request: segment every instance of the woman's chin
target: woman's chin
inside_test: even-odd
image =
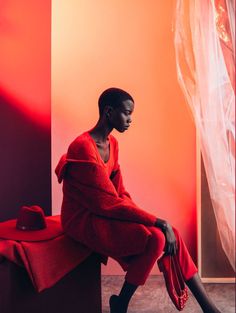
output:
[[[121,133],[125,132],[127,129],[128,128],[123,128],[125,127],[121,128],[116,128],[117,131]]]

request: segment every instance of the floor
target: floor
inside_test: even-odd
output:
[[[165,288],[165,284],[162,276],[150,276],[145,285],[138,288],[135,294],[131,300],[128,313],[174,313],[178,312],[170,300]],[[235,313],[235,284],[204,284],[208,293],[215,302],[218,308],[224,313]],[[102,313],[109,313],[109,298],[111,294],[117,294],[119,291],[123,283],[123,276],[102,276],[102,294],[103,308]],[[189,299],[183,312],[186,313],[200,313],[202,312],[192,295],[189,291]]]

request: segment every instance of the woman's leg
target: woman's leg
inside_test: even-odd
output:
[[[208,313],[220,313],[220,312],[212,301],[207,294],[205,289],[199,276],[197,272],[193,277],[186,281],[186,283],[189,288],[201,307],[203,311],[203,312]]]
[[[131,257],[128,263],[128,267],[126,276],[124,284],[118,296],[115,295],[111,296],[110,301],[111,313],[126,313],[128,306],[130,300],[139,285],[143,285],[145,282],[150,272],[158,258],[163,254],[165,243],[165,238],[162,232],[157,228],[153,227],[149,227],[149,229],[152,234],[149,238],[144,252],[142,254]]]
[[[120,292],[118,296],[114,295],[111,296],[110,301],[110,309],[111,309],[110,313],[126,313],[128,308],[129,302],[135,292],[138,287],[138,286],[131,284],[126,281],[125,281]]]
[[[177,250],[177,255],[180,266],[182,273],[187,285],[198,302],[202,309],[206,313],[221,313],[216,307],[212,300],[208,296],[199,276],[197,272],[197,269],[191,257],[185,244],[178,231],[174,227],[173,230],[176,237],[178,249]]]

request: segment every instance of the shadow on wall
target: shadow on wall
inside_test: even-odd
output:
[[[0,89],[0,144],[1,148],[0,159],[0,221],[16,218],[19,208],[23,205],[39,205],[43,208],[46,215],[51,215],[51,138],[50,129],[46,129],[41,127],[29,119],[21,112],[17,109],[21,104],[7,96]]]

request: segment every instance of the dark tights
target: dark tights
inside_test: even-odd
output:
[[[198,274],[196,273],[192,278],[185,282],[198,302],[204,313],[220,313],[220,311],[218,310],[213,302],[208,296],[204,287]]]
[[[204,287],[198,274],[196,273],[192,278],[185,282],[198,302],[204,313],[221,313],[216,307],[212,300],[209,298]],[[130,300],[138,287],[138,286],[133,285],[125,281],[120,292],[118,296],[115,295],[111,296],[110,301],[110,305],[111,309],[110,313],[126,313],[127,311]]]
[[[133,285],[125,281],[120,292],[118,296],[113,295],[110,299],[110,305],[111,309],[110,313],[126,313],[128,308],[129,302],[135,292],[138,287],[138,286]]]

